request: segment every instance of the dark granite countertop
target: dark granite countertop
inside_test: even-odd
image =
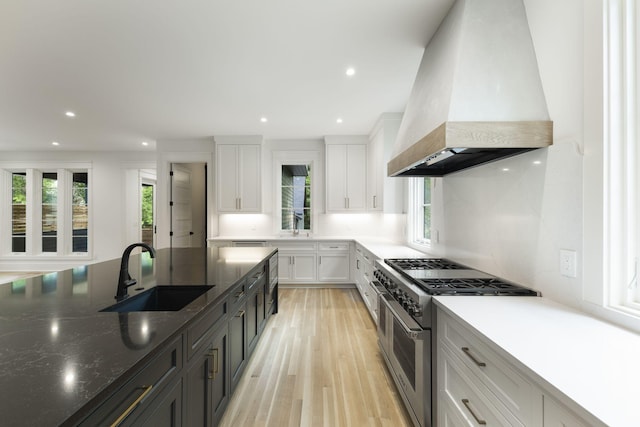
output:
[[[138,280],[138,285],[128,289],[131,296],[139,293],[133,288],[161,285],[211,285],[215,286],[179,312],[147,312],[119,313],[98,311],[116,302],[114,298],[120,266],[119,259],[47,274],[0,285],[0,424],[4,426],[51,426],[61,424],[84,406],[116,386],[127,372],[144,364],[159,346],[172,338],[206,307],[222,300],[233,286],[261,261],[269,257],[276,249],[268,247],[254,248],[194,248],[158,250],[156,258],[152,260],[147,253],[131,256],[129,266],[130,275]]]

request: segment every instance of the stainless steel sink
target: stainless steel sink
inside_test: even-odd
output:
[[[199,285],[187,286],[157,286],[105,308],[99,311],[104,312],[127,312],[150,311],[179,311],[191,302],[212,288],[212,286]]]

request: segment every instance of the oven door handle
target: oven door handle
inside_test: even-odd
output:
[[[381,294],[380,297],[387,308],[392,314],[394,319],[397,320],[406,335],[413,339],[422,339],[427,335],[428,331],[426,331],[408,314],[404,310],[400,304],[389,294]]]

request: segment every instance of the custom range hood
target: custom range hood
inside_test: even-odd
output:
[[[522,0],[457,0],[427,46],[402,120],[388,169],[388,176],[441,176],[474,166],[551,145],[553,129],[548,113],[525,9]]]

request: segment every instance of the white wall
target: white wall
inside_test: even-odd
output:
[[[488,272],[536,288],[545,296],[576,307],[580,305],[582,292],[581,262],[582,258],[582,203],[583,91],[583,25],[582,0],[524,0],[550,116],[554,123],[554,143],[551,147],[440,178],[433,196],[443,204],[439,217],[434,218],[434,224],[440,236],[440,243],[435,248],[447,256]],[[559,252],[561,248],[578,251],[578,278],[569,278],[559,273]]]
[[[93,226],[90,241],[93,256],[90,260],[76,261],[72,259],[43,261],[34,258],[21,260],[18,256],[0,260],[0,270],[14,271],[38,270],[42,271],[63,269],[78,265],[101,261],[120,257],[126,245],[130,243],[127,236],[131,214],[139,211],[139,206],[131,206],[129,194],[139,193],[138,180],[131,179],[131,172],[143,169],[155,168],[155,153],[137,152],[49,152],[2,152],[2,162],[23,162],[36,165],[40,162],[82,162],[91,164],[90,201],[90,220]],[[2,203],[0,209],[11,208],[7,203]]]

